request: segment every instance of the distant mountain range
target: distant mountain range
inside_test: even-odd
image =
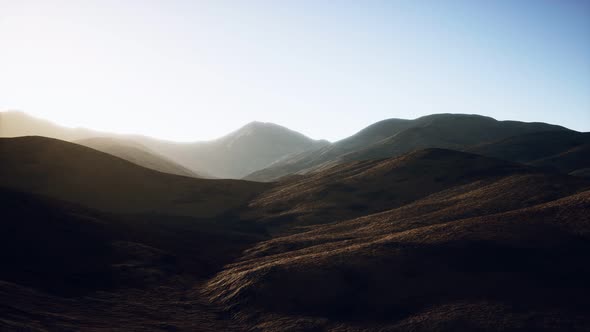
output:
[[[138,135],[120,135],[78,128],[74,129],[60,126],[47,121],[35,118],[21,112],[0,112],[0,137],[41,136],[74,142],[85,145],[130,161],[142,166],[169,173],[191,176],[226,178],[238,179],[290,155],[316,149],[326,145],[327,141],[317,141],[281,126],[269,123],[253,122],[223,137],[212,141],[189,143],[180,143],[165,141]]]
[[[279,161],[268,167],[248,175],[246,179],[258,181],[272,181],[291,174],[303,174],[344,162],[351,161],[393,157],[416,150],[427,148],[442,148],[458,150],[463,150],[475,145],[493,142],[515,136],[532,133],[547,132],[573,132],[563,127],[541,123],[528,123],[513,121],[498,121],[491,118],[478,115],[452,114],[435,114],[412,120],[389,119],[373,124],[350,137],[334,143],[317,150],[307,152]]]
[[[185,165],[193,170],[220,178],[241,178],[253,172],[289,156],[316,149],[324,146],[329,143],[323,140],[317,141],[284,127],[272,123],[252,122],[237,130],[216,140],[192,143],[174,143],[144,138],[138,141],[157,152],[172,159],[181,164]]]
[[[212,141],[189,143],[177,143],[135,135],[117,135],[89,130],[65,128],[46,121],[33,118],[21,112],[0,112],[0,137],[11,137],[33,135],[50,137],[78,143],[116,156],[148,168],[173,174],[206,178],[242,178],[254,181],[275,181],[287,176],[313,172],[346,162],[394,157],[413,151],[428,148],[441,148],[472,152],[492,157],[544,167],[567,173],[587,174],[590,167],[590,134],[576,132],[560,126],[542,123],[529,123],[514,121],[498,121],[492,118],[478,115],[456,114],[434,114],[413,120],[389,119],[378,122],[345,139],[332,143],[322,140],[314,140],[287,128],[271,123],[253,122],[227,135]]]

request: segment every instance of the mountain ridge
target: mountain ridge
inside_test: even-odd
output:
[[[287,156],[323,146],[329,142],[322,140],[314,140],[302,134],[276,124],[265,122],[253,121],[221,137],[212,140],[192,142],[176,142],[152,138],[147,136],[131,134],[112,134],[81,128],[69,128],[57,125],[49,121],[36,118],[19,111],[0,112],[0,137],[35,136],[44,136],[73,142],[91,138],[104,137],[118,140],[124,145],[133,142],[145,147],[149,152],[157,154],[178,164],[174,169],[177,174],[182,167],[187,168],[192,172],[205,177],[230,178],[238,179]],[[118,152],[120,157],[126,154]]]
[[[146,147],[136,142],[117,138],[107,137],[94,137],[72,141],[74,143],[86,146],[132,162],[140,166],[156,170],[161,172],[184,176],[207,178],[210,176],[199,174],[184,167],[171,160],[152,151]]]
[[[12,138],[0,138],[0,154],[2,158],[0,165],[0,185],[11,189],[29,192],[83,205],[90,208],[117,213],[134,214],[150,213],[161,214],[172,214],[205,218],[210,218],[241,206],[254,195],[268,186],[260,183],[254,183],[241,180],[201,179],[164,173],[137,165],[131,162],[85,146],[50,138],[34,136]]]
[[[378,122],[343,140],[338,141],[320,149],[300,154],[272,165],[268,168],[257,171],[245,177],[245,179],[257,181],[273,181],[290,174],[303,174],[341,162],[359,160],[393,157],[415,150],[427,148],[441,148],[461,150],[471,146],[529,132],[550,131],[571,131],[561,126],[535,122],[500,121],[484,116],[472,114],[454,114],[446,113],[429,115],[412,120],[389,119]]]

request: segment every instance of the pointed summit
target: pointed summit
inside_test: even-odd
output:
[[[203,163],[198,166],[204,169],[215,169],[217,177],[240,178],[254,171],[267,166],[276,161],[288,156],[319,148],[329,143],[325,141],[314,140],[300,133],[279,125],[268,122],[253,121],[229,134],[211,142],[207,146],[203,146],[198,153],[208,158],[195,158],[194,163]]]

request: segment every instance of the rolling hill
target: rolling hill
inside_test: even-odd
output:
[[[275,163],[271,166],[248,175],[245,179],[257,181],[273,181],[290,174],[302,174],[334,165],[343,162],[393,157],[416,150],[428,148],[441,148],[463,150],[470,146],[491,142],[517,135],[528,133],[551,131],[570,131],[562,127],[541,123],[528,123],[513,121],[498,121],[491,118],[478,115],[454,114],[435,114],[412,120],[401,120],[397,119],[385,120],[368,127],[355,135],[322,148],[294,156]]]
[[[102,136],[99,132],[81,128],[68,128],[59,126],[49,121],[30,116],[23,112],[17,111],[2,111],[0,114],[0,137],[36,136],[41,136],[54,138],[62,140],[71,141]]]
[[[93,331],[116,330],[145,330],[154,331],[174,329],[208,331],[235,330],[230,322],[224,319],[220,310],[210,305],[195,289],[206,278],[232,260],[245,248],[263,239],[256,229],[249,229],[232,221],[213,222],[192,218],[180,218],[168,216],[127,216],[101,212],[74,204],[38,195],[16,191],[0,187],[0,227],[0,257],[6,268],[0,269],[0,331],[48,331],[78,330]]]
[[[330,222],[373,213],[401,206],[440,191],[461,185],[475,183],[482,185],[505,177],[540,173],[537,169],[509,162],[468,153],[442,149],[426,149],[407,154],[396,158],[345,163],[323,170],[280,182],[273,188],[257,196],[250,204],[250,214],[244,217],[282,229],[286,227]],[[568,178],[567,182],[580,182],[574,178]]]
[[[568,173],[572,175],[584,176],[585,172],[590,166],[590,143],[586,143],[586,144],[575,147],[559,154],[540,159],[533,162],[530,164],[540,167],[557,170],[563,173]]]
[[[554,131],[552,132],[543,132],[514,136],[501,140],[472,147],[466,150],[471,152],[492,157],[528,164],[561,172],[566,174],[590,167],[590,133],[581,133],[570,131]]]
[[[235,180],[206,180],[168,174],[141,167],[127,161],[87,147],[59,140],[41,137],[0,138],[0,154],[2,158],[0,165],[0,185],[11,189],[39,194],[101,210],[119,213],[140,214],[144,213],[181,215],[208,218],[220,215],[244,205],[256,194],[268,187],[267,185]]]
[[[205,292],[214,302],[224,306],[245,324],[262,331],[292,330],[395,331],[483,331],[516,330],[557,331],[565,329],[583,331],[589,327],[590,291],[585,284],[590,271],[582,262],[590,252],[590,182],[579,178],[533,170],[507,169],[500,163],[488,169],[465,164],[452,152],[429,162],[446,170],[445,163],[456,164],[462,171],[474,169],[474,176],[450,181],[446,187],[429,193],[428,181],[437,182],[433,177],[389,191],[404,195],[403,187],[417,191],[427,188],[422,196],[404,204],[393,204],[391,209],[346,220],[346,215],[329,224],[306,227],[295,234],[275,237],[250,248],[239,261],[228,266],[207,284]],[[355,182],[358,187],[371,182],[372,168],[358,174],[367,180]],[[327,196],[314,200],[346,204],[346,199],[332,200]],[[343,178],[351,181],[356,176],[344,173]],[[488,158],[472,157],[481,163]],[[429,171],[421,170],[418,174],[428,175]],[[384,177],[382,182],[395,183]],[[499,165],[499,172],[491,172]]]
[[[313,150],[326,145],[329,142],[313,140],[301,134],[272,123],[252,122],[227,135],[213,141],[181,144],[174,144],[163,142],[142,142],[147,146],[159,153],[190,167],[196,170],[203,170],[216,177],[223,178],[241,178],[276,161],[291,155]]]
[[[93,138],[84,139],[74,141],[74,143],[80,144],[111,155],[121,158],[143,167],[166,173],[185,176],[204,178],[208,176],[201,175],[166,158],[151,151],[143,145],[133,141],[115,138],[103,137],[95,137]]]

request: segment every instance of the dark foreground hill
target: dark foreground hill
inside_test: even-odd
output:
[[[0,251],[3,267],[0,271],[0,331],[56,331],[73,330],[96,331],[124,331],[135,330],[166,331],[173,328],[188,331],[205,331],[236,330],[223,317],[218,309],[209,305],[199,294],[199,286],[203,280],[236,257],[240,251],[262,239],[257,230],[245,227],[233,221],[215,222],[192,218],[176,218],[168,216],[134,217],[108,214],[50,198],[0,188],[0,213],[1,217]]]
[[[259,244],[247,252],[241,261],[230,265],[208,283],[206,292],[214,302],[225,306],[245,323],[263,331],[306,330],[360,331],[364,330],[409,331],[584,331],[590,328],[590,288],[586,285],[590,270],[584,262],[590,253],[590,191],[579,191],[589,183],[575,183],[567,178],[547,178],[544,174],[507,176],[496,181],[477,182],[451,188],[394,209],[332,224],[312,227],[305,232],[273,239]]]
[[[0,112],[0,137],[40,136],[54,138],[78,143],[132,162],[146,168],[154,169],[163,172],[185,176],[202,177],[194,172],[182,166],[175,162],[155,153],[148,148],[132,139],[121,136],[111,135],[81,128],[67,128],[59,126],[47,121],[29,116],[21,112]]]
[[[267,185],[235,180],[217,180],[199,179],[163,173],[138,166],[127,161],[80,145],[43,137],[20,137],[18,138],[0,138],[0,154],[2,158],[0,165],[0,185],[12,189],[44,195],[98,209],[118,213],[141,214],[148,213],[200,217],[207,218],[220,215],[244,205],[255,195],[264,189]]]
[[[395,158],[345,163],[320,171],[279,182],[275,187],[256,197],[250,204],[249,217],[272,228],[284,229],[289,227],[330,222],[369,214],[395,208],[440,191],[462,185],[472,184],[481,186],[503,179],[517,176],[521,179],[532,178],[541,173],[538,169],[496,159],[468,153],[441,149],[428,149],[414,152]],[[538,195],[552,193],[554,199],[560,196],[563,186],[576,188],[587,182],[566,176],[546,174],[542,176],[543,180],[535,183],[522,181],[523,193],[537,194],[528,191],[534,188],[539,191]],[[506,190],[517,191],[518,185]],[[521,206],[523,201],[515,201],[516,206]]]
[[[475,145],[496,141],[513,136],[537,132],[565,131],[570,133],[568,129],[558,126],[541,123],[529,123],[514,121],[498,121],[492,118],[478,115],[456,114],[435,114],[412,120],[389,119],[381,121],[366,128],[353,136],[329,145],[320,149],[307,152],[279,161],[268,167],[248,175],[246,179],[257,181],[273,181],[290,174],[301,174],[349,161],[358,161],[399,156],[405,153],[426,148],[441,148],[459,150]]]

